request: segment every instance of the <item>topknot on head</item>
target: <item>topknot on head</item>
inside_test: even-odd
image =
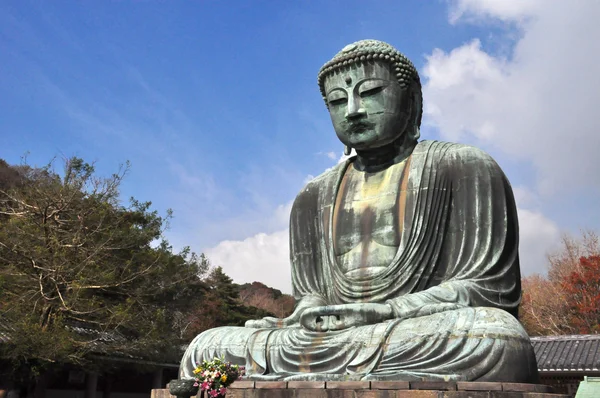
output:
[[[343,68],[364,62],[380,60],[390,63],[393,71],[400,85],[404,87],[417,84],[420,91],[421,86],[420,79],[416,69],[410,60],[388,43],[376,40],[361,40],[346,46],[321,68],[318,75],[318,82],[323,98],[327,104],[324,86],[324,82],[326,77]]]

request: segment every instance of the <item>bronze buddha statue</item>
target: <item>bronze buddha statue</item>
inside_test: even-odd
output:
[[[516,317],[521,297],[517,213],[511,186],[496,162],[487,154],[471,146],[435,141],[419,141],[422,110],[421,81],[412,63],[390,45],[371,39],[349,44],[320,70],[318,81],[338,138],[348,148],[355,148],[356,155],[309,182],[295,199],[290,219],[290,252],[293,292],[297,302],[294,313],[286,319],[267,318],[247,322],[245,327],[220,327],[203,332],[192,341],[181,362],[180,378],[191,377],[196,363],[219,356],[246,367],[248,377],[258,380],[439,380],[537,382],[537,363],[527,334]]]

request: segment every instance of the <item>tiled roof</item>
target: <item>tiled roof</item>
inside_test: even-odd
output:
[[[566,371],[570,372],[585,371],[592,371],[596,372],[600,371],[600,335],[566,335],[562,336],[531,337],[531,341],[534,348],[539,371]]]
[[[64,327],[71,330],[80,336],[88,338],[90,342],[100,350],[102,350],[104,345],[115,343],[123,343],[127,341],[125,337],[113,331],[109,332],[100,331],[75,322],[72,322]],[[10,335],[15,332],[14,328],[8,324],[2,319],[0,317],[0,343],[6,343],[10,341]]]
[[[127,338],[113,330],[109,332],[101,331],[77,322],[70,322],[65,327],[80,336],[86,338],[91,345],[91,353],[94,358],[105,358],[114,361],[143,364],[179,368],[179,361],[170,359],[175,363],[165,362],[158,362],[151,357],[157,358],[161,356],[156,352],[150,352],[146,349],[143,353],[135,352],[129,347],[127,347]],[[14,328],[7,324],[4,319],[0,318],[0,344],[7,343],[11,340],[10,335],[16,332]],[[180,347],[182,356],[187,347]],[[148,354],[154,354],[149,357]]]

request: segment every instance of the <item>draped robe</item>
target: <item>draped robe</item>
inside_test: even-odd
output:
[[[521,295],[518,253],[518,221],[512,190],[503,172],[489,155],[471,146],[425,140],[417,144],[407,162],[399,184],[398,217],[400,244],[394,259],[386,269],[368,278],[348,277],[337,263],[333,248],[334,207],[342,178],[353,159],[340,164],[310,182],[297,197],[292,208],[290,224],[290,253],[293,292],[299,309],[327,305],[355,303],[387,303],[393,307],[394,319],[371,325],[357,326],[338,331],[312,332],[297,324],[286,328],[257,329],[236,327],[215,328],[202,333],[190,344],[181,362],[180,377],[191,377],[193,368],[204,359],[223,356],[228,360],[246,366],[249,376],[256,379],[315,380],[321,379],[404,380],[422,379],[537,382],[537,366],[529,338],[516,318]]]

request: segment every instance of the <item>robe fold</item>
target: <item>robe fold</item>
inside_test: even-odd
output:
[[[356,303],[387,303],[392,306],[395,319],[375,324],[328,332],[311,332],[298,325],[282,329],[218,328],[201,333],[188,347],[180,368],[182,377],[188,377],[197,363],[217,355],[246,366],[249,375],[257,379],[317,380],[352,379],[394,380],[433,379],[447,380],[537,382],[537,367],[529,339],[516,317],[521,294],[518,252],[518,220],[511,187],[501,169],[489,155],[471,146],[433,141],[424,141],[417,144],[407,162],[399,186],[398,215],[399,247],[393,261],[382,271],[369,277],[347,276],[338,263],[333,248],[334,207],[342,178],[352,158],[312,180],[297,197],[292,208],[290,224],[290,252],[293,293],[299,307]]]

